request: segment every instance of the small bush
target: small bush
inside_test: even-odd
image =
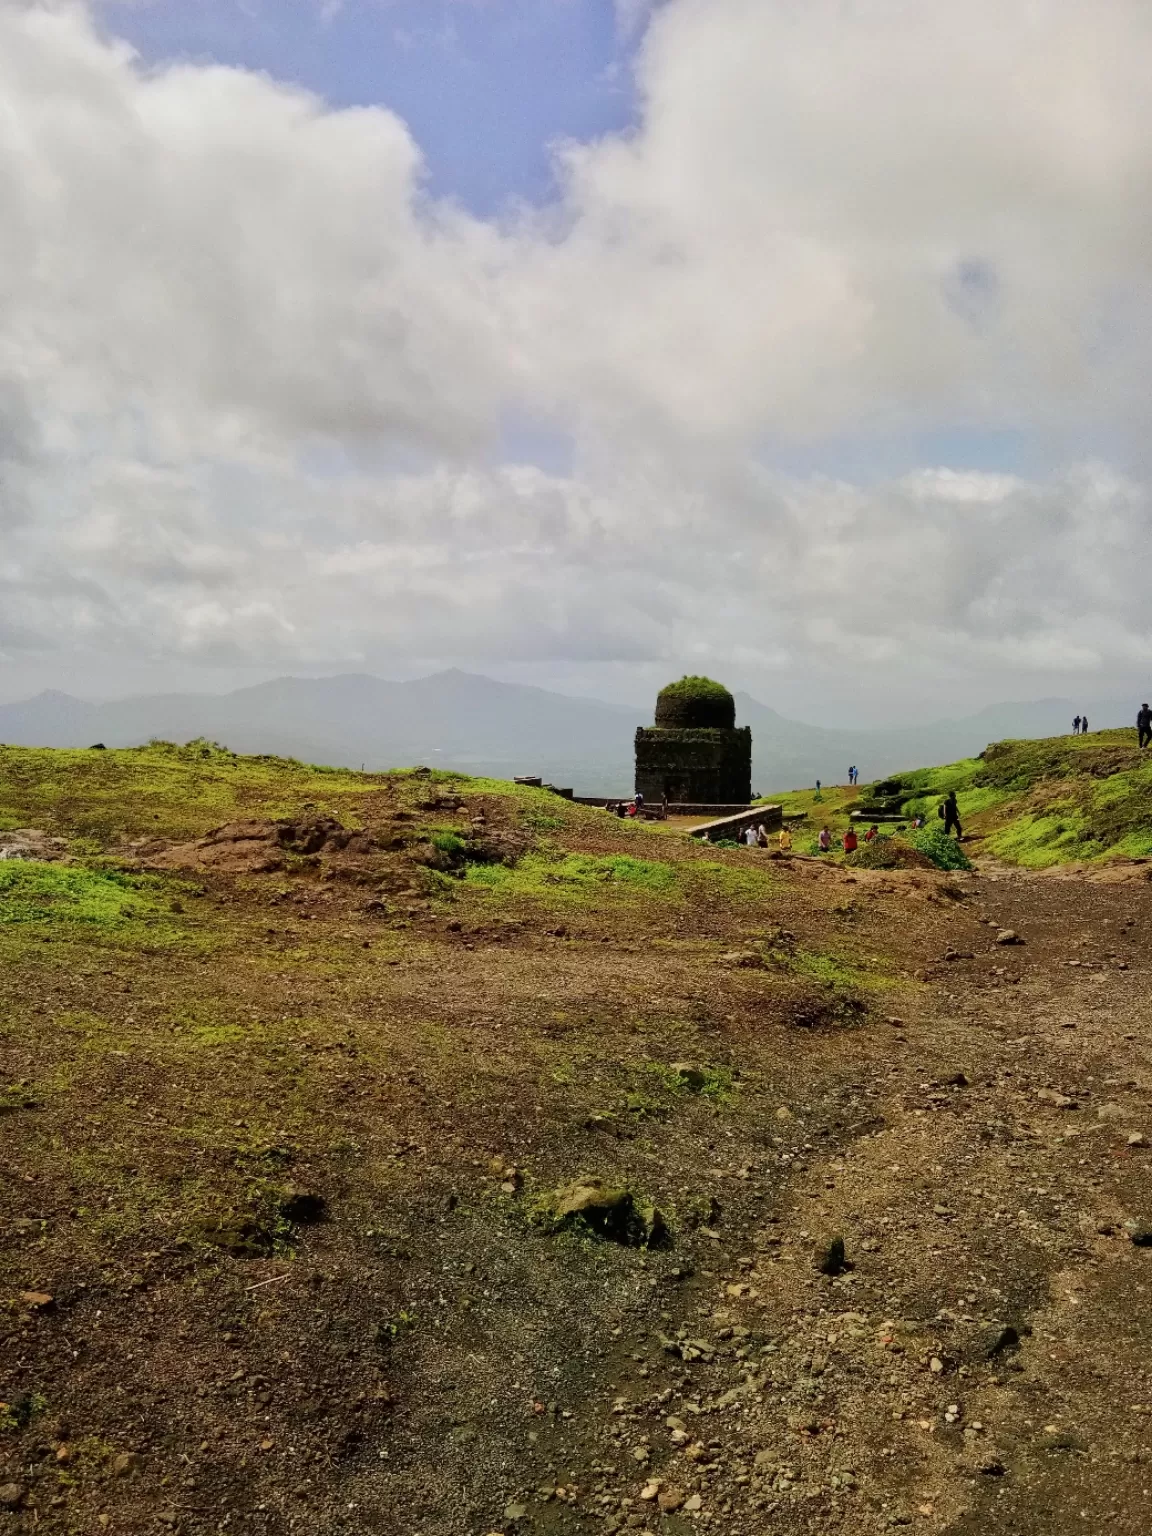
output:
[[[916,847],[894,837],[879,836],[871,843],[862,844],[856,852],[845,856],[844,864],[851,867],[880,870],[907,868],[926,868],[931,863],[930,859]]]
[[[944,831],[942,827],[928,827],[909,835],[912,846],[925,855],[935,867],[945,870],[970,870],[972,866],[960,844]]]
[[[452,859],[462,859],[468,851],[468,845],[462,838],[455,833],[448,831],[435,833],[431,839],[432,845],[436,850]]]

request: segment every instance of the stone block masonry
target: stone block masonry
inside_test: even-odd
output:
[[[648,800],[715,805],[746,805],[751,798],[751,733],[748,728],[698,727],[639,727],[635,737],[636,790]]]

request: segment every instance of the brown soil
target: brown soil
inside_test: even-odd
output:
[[[773,872],[768,893],[744,897],[703,886],[679,900],[607,890],[603,901],[494,899],[466,884],[449,900],[430,849],[382,802],[359,841],[266,822],[136,854],[147,868],[197,872],[178,904],[187,945],[83,945],[72,935],[9,946],[0,982],[0,1440],[0,1532],[383,1532],[390,1536],[486,1536],[486,1532],[869,1533],[907,1524],[941,1534],[1144,1533],[1152,1494],[1152,1249],[1137,1242],[1152,1216],[1148,958],[1152,888],[988,871],[969,875],[859,870],[710,850],[589,818],[568,848]],[[533,1218],[539,1196],[583,1176],[626,1188],[664,1213],[672,1245],[648,1248],[550,1228]],[[460,813],[460,830],[513,857],[527,839],[494,800]],[[846,1267],[827,1259],[835,1235],[845,1241]]]

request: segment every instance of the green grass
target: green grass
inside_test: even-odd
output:
[[[972,868],[971,862],[958,841],[944,831],[942,822],[926,825],[923,829],[909,833],[907,839],[910,844],[929,859],[935,867],[945,870],[967,870]]]
[[[604,896],[668,895],[676,889],[676,871],[672,865],[625,855],[599,856],[580,854],[559,855],[544,853],[527,854],[513,866],[490,864],[469,864],[465,883],[479,889],[505,896],[581,904],[596,900]]]
[[[31,826],[68,836],[86,838],[99,847],[120,836],[196,837],[227,820],[242,817],[276,818],[296,814],[306,806],[346,819],[373,779],[347,770],[317,768],[277,757],[242,757],[206,744],[193,743],[183,747],[155,743],[143,748],[108,751],[0,748],[0,820],[11,826]]]
[[[718,1104],[728,1103],[737,1087],[732,1069],[725,1067],[702,1066],[697,1069],[702,1080],[699,1087],[687,1080],[683,1072],[674,1067],[650,1061],[646,1068],[675,1096],[697,1095]]]
[[[160,946],[178,941],[182,931],[174,925],[171,914],[172,897],[187,887],[176,881],[116,871],[18,860],[0,861],[0,925],[28,925],[37,929],[56,928],[114,939]]]
[[[525,824],[560,829],[603,816],[547,792],[503,781],[441,771],[402,769],[385,775],[306,764],[290,758],[239,755],[212,743],[195,741],[182,746],[157,741],[138,748],[101,751],[0,746],[0,830],[32,827],[72,839],[74,851],[92,855],[126,838],[193,839],[232,819],[286,819],[304,812],[333,815],[348,826],[361,826],[365,809],[382,789],[416,812],[430,796],[496,796],[513,801]]]
[[[624,855],[561,854],[555,850],[527,854],[512,866],[492,864],[468,864],[464,886],[505,899],[523,899],[562,905],[593,905],[607,901],[681,901],[688,897],[717,899],[733,903],[755,902],[769,895],[772,883],[768,870],[756,868],[743,869],[712,861],[686,860],[667,862]]]
[[[729,690],[723,685],[703,675],[685,675],[680,679],[665,686],[660,692],[660,697],[694,700],[698,699],[715,700],[726,700],[731,696]]]
[[[848,994],[861,990],[882,988],[892,985],[894,979],[875,958],[866,959],[828,951],[816,951],[802,948],[772,949],[770,958],[782,968],[796,975],[805,977],[837,992]]]
[[[905,815],[923,814],[929,821],[919,841],[914,834],[907,839],[947,868],[959,867],[934,839],[937,805],[950,790],[956,792],[968,850],[971,838],[979,839],[979,849],[1007,862],[1038,868],[1073,861],[1099,862],[1120,857],[1152,857],[1152,752],[1139,753],[1134,729],[1117,729],[1076,736],[1004,741],[990,745],[979,758],[891,775],[899,783]],[[783,803],[786,816],[806,815],[810,821],[796,844],[804,851],[808,830],[827,822],[837,837],[848,821],[848,808],[857,798],[866,802],[874,785],[854,791],[837,786],[824,790],[821,804],[810,789],[769,797]]]

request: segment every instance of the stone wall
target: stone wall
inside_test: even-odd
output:
[[[763,825],[767,832],[777,832],[783,826],[783,808],[778,803],[754,807],[691,829],[688,836],[702,840],[706,835],[709,841],[739,840],[748,827],[758,827]]]
[[[751,733],[749,729],[639,727],[635,736],[636,788],[647,800],[658,801],[665,795],[670,802],[734,805],[748,803],[751,798]]]

